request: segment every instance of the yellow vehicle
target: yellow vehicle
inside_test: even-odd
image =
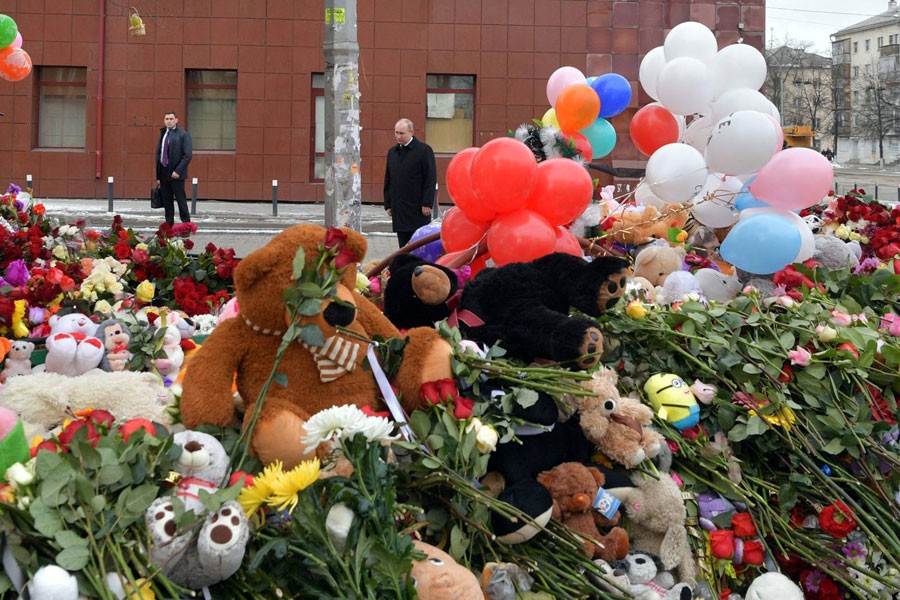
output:
[[[783,128],[784,135],[784,139],[788,147],[796,147],[811,148],[812,146],[815,133],[810,126],[798,125],[800,126],[787,126]]]

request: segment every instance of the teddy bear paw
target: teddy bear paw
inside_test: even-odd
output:
[[[249,530],[245,515],[239,506],[233,502],[229,502],[207,519],[199,535],[198,544],[198,551],[200,563],[204,568],[205,574],[217,580],[222,580],[230,576],[239,569],[243,559],[245,547],[248,540]]]
[[[601,285],[598,294],[597,303],[600,313],[604,313],[612,308],[624,294],[628,272],[626,268],[609,276],[606,282]]]
[[[174,507],[171,500],[166,498],[160,498],[153,503],[147,510],[146,516],[147,524],[153,540],[157,545],[161,545],[169,543],[176,537],[177,529]]]
[[[599,362],[603,344],[603,337],[601,331],[594,327],[590,327],[585,330],[579,350],[581,358],[576,361],[579,367],[586,370],[591,368]]]

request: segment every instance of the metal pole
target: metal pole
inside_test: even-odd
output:
[[[114,177],[109,175],[108,180],[108,212],[112,213],[114,210],[113,206],[114,190]]]
[[[273,216],[278,216],[278,180],[272,180],[272,212]]]
[[[197,200],[198,184],[198,178],[194,177],[192,180],[192,189],[191,212],[192,215],[196,215]]]
[[[874,200],[878,200],[878,183],[874,184]]]
[[[32,174],[27,174],[26,177],[26,189],[30,190],[30,192],[33,196],[33,181]]]

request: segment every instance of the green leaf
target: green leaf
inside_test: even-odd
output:
[[[439,435],[431,435],[426,437],[426,441],[427,445],[432,449],[436,451],[441,449],[444,445],[444,438]]]
[[[125,475],[125,470],[120,464],[113,464],[111,465],[106,465],[102,466],[98,473],[98,483],[101,485],[111,485],[122,480]]]
[[[35,466],[35,471],[36,475],[39,480],[45,480],[49,478],[51,473],[55,469],[64,461],[62,455],[54,452],[44,451],[37,454]]]
[[[56,555],[56,562],[59,566],[68,571],[79,571],[85,567],[88,563],[90,558],[90,553],[86,540],[84,545],[74,545],[66,548]]]
[[[302,326],[300,337],[302,341],[312,346],[320,347],[320,346],[324,345],[324,338],[322,330],[315,324],[310,323]]]
[[[744,440],[748,437],[746,425],[740,424],[736,424],[728,433],[728,437],[729,441],[735,442],[739,442]]]
[[[308,298],[321,298],[324,294],[323,288],[318,284],[311,282],[303,282],[298,287],[301,296]]]
[[[768,427],[765,421],[759,415],[754,415],[747,421],[746,430],[748,437],[750,436],[761,435],[767,431]]]
[[[758,367],[751,363],[743,364],[742,371],[745,373],[753,375],[754,374],[760,374],[762,371]]]
[[[50,507],[40,498],[35,498],[28,507],[29,512],[34,520],[34,527],[38,532],[47,537],[51,537],[61,530],[63,526],[59,513],[54,509]]]
[[[45,501],[48,506],[58,506],[66,502],[71,494],[70,484],[73,482],[75,473],[67,463],[59,462],[57,466],[50,471],[47,476],[41,484],[41,488],[40,497]],[[43,452],[41,455],[49,453]]]
[[[59,546],[64,549],[73,546],[83,545],[88,546],[88,541],[80,536],[76,532],[69,530],[63,530],[58,532],[54,535],[54,539]]]
[[[783,349],[792,349],[795,343],[795,338],[793,334],[789,332],[783,332],[779,337],[779,343]]]
[[[830,441],[823,449],[823,451],[829,454],[835,455],[839,454],[844,451],[844,447],[840,439],[835,438]]]
[[[302,246],[298,246],[298,247],[292,262],[292,277],[295,281],[301,278],[306,267],[305,251]]]
[[[91,499],[89,504],[92,511],[96,513],[102,512],[106,507],[107,505],[105,496],[101,495],[98,495]]]
[[[312,298],[308,298],[303,300],[299,303],[298,310],[299,313],[304,316],[311,316],[319,314],[322,310],[322,303],[320,300]]]
[[[459,437],[459,432],[458,423],[454,416],[446,411],[441,414],[441,421],[447,431],[447,436],[455,440],[455,439]]]
[[[410,425],[417,436],[423,438],[428,438],[431,430],[431,422],[428,413],[421,410],[417,410],[412,412],[409,419]]]
[[[535,404],[539,399],[539,395],[537,391],[525,388],[513,388],[513,393],[516,401],[521,408],[529,408]]]
[[[422,459],[421,464],[427,468],[434,470],[438,469],[442,467],[442,463],[436,459],[432,457],[426,457]]]

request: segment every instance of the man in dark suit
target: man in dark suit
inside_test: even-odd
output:
[[[174,201],[178,204],[180,221],[185,223],[191,221],[185,194],[185,182],[188,177],[188,165],[192,158],[192,137],[186,130],[177,127],[178,120],[175,112],[167,112],[164,117],[164,127],[160,129],[160,134],[155,153],[156,177],[164,207],[166,222],[170,225],[174,225]]]
[[[408,119],[401,119],[396,123],[394,131],[397,144],[388,151],[386,170],[384,180],[384,208],[392,219],[393,230],[397,235],[400,247],[405,246],[416,230],[430,222],[435,199],[436,169],[434,154],[431,147],[413,137],[413,123]]]

